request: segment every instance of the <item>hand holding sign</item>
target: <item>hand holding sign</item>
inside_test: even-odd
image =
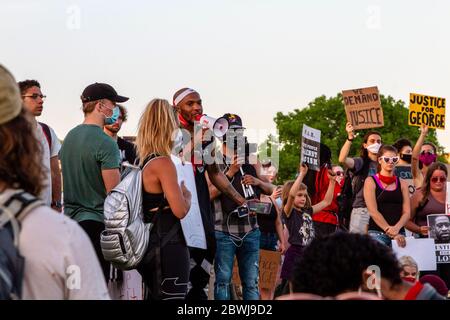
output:
[[[351,140],[355,138],[355,134],[353,126],[351,122],[347,122],[346,126],[346,130],[348,135],[348,140],[349,138]]]
[[[383,111],[381,107],[379,92],[377,87],[368,87],[370,88],[365,88],[350,90],[346,90],[342,92],[347,117],[347,121],[351,123],[356,130],[380,127],[384,126],[384,122]]]
[[[445,129],[445,111],[446,99],[444,98],[435,97],[424,95],[411,93],[410,96],[409,114],[408,121],[409,125],[414,126],[420,126],[423,124],[427,125],[431,128],[441,129]]]

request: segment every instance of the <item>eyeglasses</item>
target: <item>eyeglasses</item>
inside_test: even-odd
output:
[[[34,94],[30,95],[27,95],[21,96],[25,98],[26,97],[31,98],[35,100],[39,97],[44,100],[46,97],[46,95],[38,94]]]
[[[381,159],[386,163],[391,163],[395,164],[399,161],[399,157],[397,156],[391,157],[383,156],[385,157],[380,157],[380,159]]]
[[[431,182],[436,183],[438,182],[443,183],[447,180],[447,178],[443,176],[435,176],[431,178]]]
[[[427,151],[423,151],[422,150],[421,155],[429,154],[427,155],[432,155],[435,153],[431,150]]]
[[[338,171],[334,173],[338,176],[343,176],[344,174],[344,172],[342,171]]]

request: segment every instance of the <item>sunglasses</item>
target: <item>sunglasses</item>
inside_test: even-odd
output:
[[[39,97],[39,98],[44,99],[46,98],[46,96],[41,94],[33,94],[31,95],[26,95],[22,96],[25,98],[26,97],[31,98],[35,100]]]
[[[421,154],[422,155],[429,154],[427,155],[432,155],[435,153],[432,151],[422,151]]]
[[[386,163],[392,163],[394,164],[398,162],[399,161],[399,157],[397,156],[391,157],[383,156],[385,157],[380,157],[380,159],[381,159]]]
[[[344,174],[344,172],[342,171],[338,171],[334,173],[338,176],[343,176]]]
[[[431,178],[431,182],[436,183],[438,182],[443,183],[447,180],[447,178],[443,176],[436,176]]]

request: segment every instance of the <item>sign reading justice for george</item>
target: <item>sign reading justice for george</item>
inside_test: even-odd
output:
[[[410,93],[410,100],[409,111],[408,124],[412,126],[420,126],[425,123],[430,128],[445,129],[445,109],[446,99],[418,94]]]
[[[370,88],[365,88],[350,90],[346,90],[342,91],[346,114],[347,116],[347,121],[351,123],[356,131],[357,130],[380,127],[384,127],[384,119],[380,99],[379,92],[377,87],[368,87]]]

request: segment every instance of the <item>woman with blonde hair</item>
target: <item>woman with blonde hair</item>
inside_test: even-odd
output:
[[[144,221],[153,223],[154,227],[150,231],[149,250],[138,268],[149,290],[146,298],[150,300],[184,299],[186,294],[189,275],[189,254],[181,228],[180,220],[186,215],[190,208],[191,200],[191,194],[183,184],[179,185],[175,166],[171,159],[171,153],[173,145],[172,137],[174,132],[178,128],[173,109],[167,101],[162,99],[153,99],[147,106],[141,117],[136,142],[143,178],[143,203]]]

